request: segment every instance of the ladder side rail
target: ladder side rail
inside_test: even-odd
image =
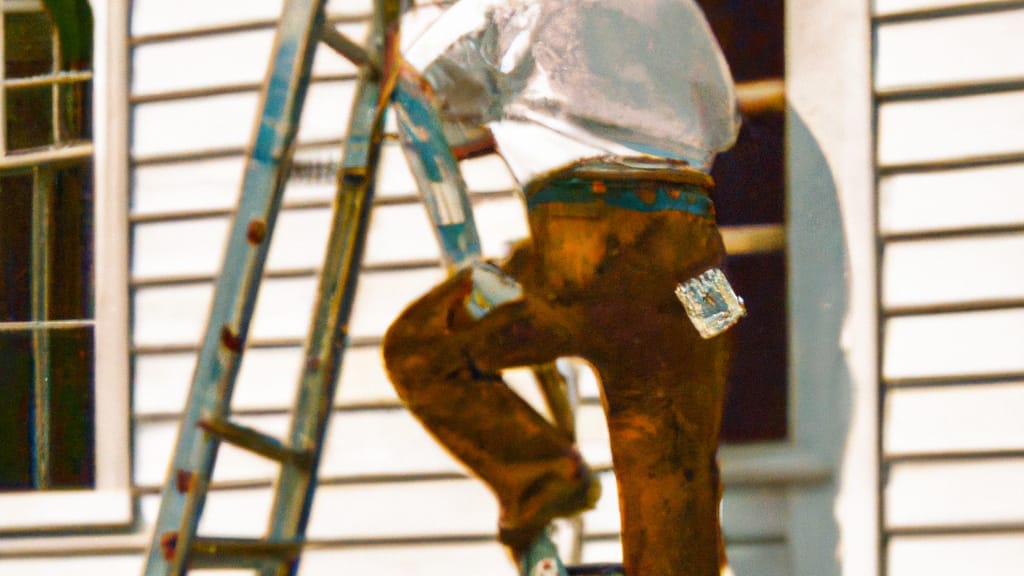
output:
[[[261,100],[261,111],[254,130],[253,144],[248,152],[240,202],[232,226],[184,416],[165,485],[144,572],[148,576],[183,574],[188,568],[188,556],[205,500],[219,441],[196,428],[201,419],[223,418],[230,409],[230,400],[244,347],[270,240],[281,201],[284,183],[312,66],[316,34],[323,19],[323,0],[287,0],[275,39],[274,55]]]
[[[440,118],[433,104],[421,86],[425,80],[407,66],[399,77],[394,96],[394,102],[399,125],[399,135],[405,156],[415,180],[440,246],[443,264],[450,273],[483,259],[480,239],[467,189],[458,164],[444,134]]]
[[[352,106],[334,203],[332,223],[312,318],[289,436],[291,446],[309,454],[308,465],[285,464],[275,487],[268,537],[271,542],[299,542],[304,538],[313,502],[324,439],[336,392],[369,224],[383,138],[389,87],[386,73],[375,67],[364,64]],[[374,19],[371,40],[371,57],[393,49],[397,45],[384,43],[397,41],[398,0],[383,0]],[[283,576],[297,573],[299,560],[298,556],[292,562],[265,566],[261,573],[265,576]]]

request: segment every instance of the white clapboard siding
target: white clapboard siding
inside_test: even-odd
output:
[[[957,160],[1024,152],[1024,140],[1020,136],[1024,128],[1024,91],[1016,90],[991,94],[951,96],[947,98],[929,100],[895,101],[882,104],[878,111],[879,138],[878,145],[878,159],[883,166]]]
[[[1003,0],[875,0],[873,6],[876,14],[880,16],[888,16],[919,12],[923,12],[964,7],[983,7],[987,5],[1004,3]]]
[[[1014,574],[1024,563],[1024,536],[1019,535],[993,534],[995,535],[898,537],[891,539],[888,551],[888,561],[892,574],[927,574],[931,576],[958,576],[964,574]]]
[[[1024,234],[1014,233],[901,242],[892,242],[887,245],[883,271],[882,301],[888,307],[978,302],[1015,299],[1024,300],[1024,270],[1007,264],[1024,252]]]
[[[887,524],[894,529],[910,527],[992,525],[1021,526],[1024,522],[1024,500],[1021,496],[1020,480],[1024,471],[1024,458],[1009,459],[975,460],[966,459],[937,462],[912,462],[896,464],[891,467],[886,504]]]
[[[882,244],[880,302],[883,324],[882,363],[883,394],[882,451],[885,483],[882,488],[884,576],[1019,573],[1024,566],[1024,502],[1019,482],[1024,470],[1024,428],[1020,415],[1024,400],[1024,278],[1014,264],[1024,252],[1024,173],[1022,128],[1024,124],[1024,69],[1016,55],[1024,16],[1022,3],[931,0],[880,0],[876,4],[875,90],[878,95],[877,158],[879,163],[878,220]]]
[[[1024,205],[1019,191],[1024,188],[1024,164],[1003,165],[945,170],[938,172],[915,172],[886,175],[881,178],[879,188],[879,215],[881,231],[886,236],[948,231],[979,231],[994,227],[1019,227],[1024,221]]]
[[[0,559],[0,572],[14,576],[51,576],[55,574],[74,574],[80,576],[137,576],[142,572],[144,559],[141,554],[121,554],[112,555],[88,556],[73,556],[61,557],[57,554],[52,555],[22,558]]]
[[[1024,9],[1014,10],[924,21],[911,21],[883,26],[879,29],[877,38],[878,58],[876,68],[876,88],[881,91],[939,85],[950,85],[1020,79],[1024,74],[1024,62],[1014,58],[1006,59],[1005,54],[1024,50],[1024,37],[1019,32],[1024,24]]]
[[[1024,344],[1024,310],[1014,309],[927,315],[913,315],[893,318],[886,321],[883,374],[886,379],[895,380],[912,378],[969,377],[973,375],[995,375],[1024,370],[1024,355],[1018,354]]]
[[[885,449],[888,454],[895,455],[987,452],[1016,449],[1024,444],[1024,419],[1020,418],[1021,408],[1024,404],[1024,382],[1013,382],[990,384],[969,383],[965,386],[934,389],[921,389],[913,388],[893,390],[888,396],[885,414],[885,425],[889,432],[885,437]]]

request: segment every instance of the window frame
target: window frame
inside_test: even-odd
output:
[[[870,1],[858,0],[785,0],[786,187],[786,248],[789,334],[788,433],[783,441],[723,446],[719,452],[727,495],[730,486],[772,485],[784,487],[787,496],[786,543],[793,576],[877,575],[880,550],[878,534],[878,381],[877,372],[878,322],[875,312],[877,285],[873,164]]]
[[[56,154],[27,154],[19,158],[5,157],[3,163],[37,162],[41,156],[82,155],[92,152],[95,196],[94,217],[94,310],[95,486],[90,489],[47,491],[19,491],[0,494],[0,533],[27,533],[127,526],[134,521],[130,467],[130,427],[128,289],[127,174],[128,107],[127,102],[127,0],[93,1],[94,21],[93,103],[94,132],[92,144],[73,147]],[[3,12],[42,10],[42,0],[4,0]]]

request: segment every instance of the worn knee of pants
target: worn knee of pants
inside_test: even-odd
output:
[[[557,323],[542,322],[528,300],[510,303],[499,307],[479,322],[467,318],[463,307],[471,282],[464,272],[447,280],[409,307],[389,328],[384,343],[384,355],[390,378],[407,407],[446,448],[493,489],[505,513],[514,508],[543,482],[571,482],[580,471],[581,459],[572,442],[510,389],[498,373],[501,368],[543,363],[572,352],[564,346],[573,340]]]

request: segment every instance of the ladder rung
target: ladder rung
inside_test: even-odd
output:
[[[566,568],[569,576],[624,576],[624,573],[622,564],[612,563],[606,564],[588,564],[568,566]]]
[[[320,33],[320,39],[324,43],[357,66],[368,66],[376,72],[379,72],[379,67],[370,57],[366,50],[361,46],[340,32],[332,25],[332,24],[326,23],[321,26]]]
[[[271,459],[300,466],[308,466],[312,460],[311,454],[304,450],[297,450],[287,446],[278,440],[252,428],[240,425],[221,419],[214,418],[199,420],[199,427],[224,441]]]
[[[279,542],[255,539],[221,538],[197,538],[193,541],[190,551],[189,568],[238,567],[249,567],[260,568],[268,562],[279,563],[293,562],[302,551],[302,542]]]

